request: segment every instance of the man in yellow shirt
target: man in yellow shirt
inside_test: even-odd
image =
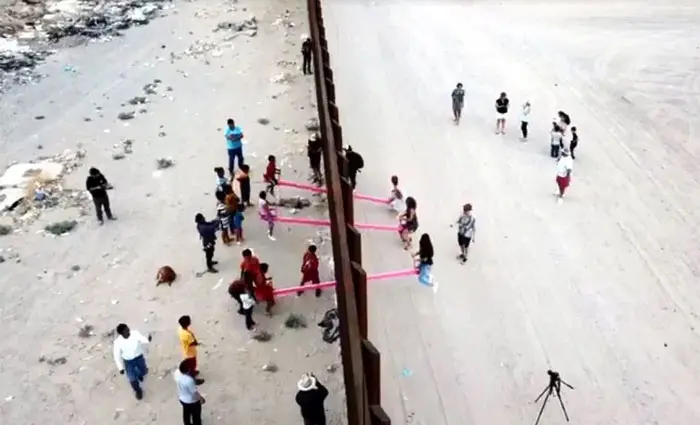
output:
[[[190,370],[193,371],[192,375],[196,376],[200,373],[197,369],[197,347],[199,344],[194,334],[190,328],[191,324],[191,320],[190,316],[186,315],[180,317],[178,321],[180,326],[178,330],[178,334],[182,349],[185,361],[190,362]],[[195,379],[195,381],[198,385],[204,383],[204,379]]]

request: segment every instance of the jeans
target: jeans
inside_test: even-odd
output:
[[[559,157],[560,147],[562,147],[558,144],[554,145],[551,145],[550,154],[551,157],[553,158],[557,158]]]
[[[253,310],[252,306],[251,308],[243,310],[243,314],[245,317],[245,323],[246,327],[248,330],[252,330],[255,326],[256,324],[252,318]]]
[[[431,272],[432,266],[424,263],[421,263],[418,268],[419,270],[419,274],[418,279],[421,284],[428,286],[432,285],[432,274]]]
[[[303,55],[303,67],[302,65],[304,75],[311,74],[312,74],[311,63],[311,54],[307,54],[309,55]]]
[[[183,425],[201,425],[202,423],[201,416],[202,406],[200,401],[193,403],[185,403],[181,402],[183,410]]]
[[[106,194],[102,196],[94,196],[93,201],[95,206],[97,218],[100,222],[104,221],[103,218],[103,209],[108,219],[112,219],[112,213],[111,211],[109,198]]]
[[[239,167],[244,164],[243,149],[242,147],[238,147],[240,148],[228,149],[228,168],[231,173],[235,170],[234,165],[235,167],[236,157],[238,160],[238,165]]]
[[[148,369],[143,355],[142,355],[130,360],[124,360],[125,373],[132,387],[138,398],[142,395],[142,389],[140,383],[148,373]]]
[[[521,131],[523,139],[528,137],[528,122],[522,121],[521,124]]]

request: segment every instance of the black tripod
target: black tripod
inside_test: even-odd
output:
[[[556,392],[556,396],[559,400],[562,409],[567,422],[569,422],[569,417],[563,402],[560,395],[561,385],[562,383],[566,386],[573,390],[575,388],[570,385],[561,379],[559,373],[548,369],[547,373],[549,376],[549,384],[536,399],[534,402],[537,403],[541,399],[543,395],[547,394],[545,398],[536,420],[535,425],[538,425],[542,414],[547,403],[548,399],[555,390]]]

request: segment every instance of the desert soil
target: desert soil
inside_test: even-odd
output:
[[[318,300],[312,295],[282,299],[272,319],[257,313],[258,328],[274,334],[271,342],[253,342],[225,289],[238,274],[241,247],[216,247],[221,273],[197,276],[204,268],[204,258],[192,218],[199,211],[212,218],[215,211],[213,166],[225,165],[226,155],[222,130],[228,117],[234,117],[246,133],[245,153],[254,173],[254,193],[263,186],[259,183],[267,154],[274,153],[282,160],[284,177],[304,182],[307,178],[305,121],[315,116],[313,80],[300,74],[300,37],[307,29],[305,5],[299,0],[222,2],[224,1],[177,2],[167,15],[108,43],[95,43],[59,52],[37,71],[48,76],[37,84],[18,88],[4,95],[0,109],[0,164],[30,160],[82,146],[87,152],[83,167],[66,176],[63,186],[81,190],[89,166],[99,167],[115,187],[110,196],[118,220],[100,227],[92,214],[81,216],[78,210],[49,209],[38,220],[18,227],[18,233],[0,237],[5,262],[0,265],[0,314],[5,332],[0,347],[0,415],[3,423],[44,424],[105,424],[181,423],[176,391],[170,373],[182,359],[177,338],[177,317],[191,314],[195,331],[205,345],[200,349],[202,375],[207,381],[202,390],[207,399],[204,423],[273,424],[300,422],[294,398],[298,377],[304,372],[315,372],[332,392],[327,405],[331,423],[343,423],[342,371],[332,373],[325,368],[339,363],[338,345],[325,344],[315,324],[334,303],[332,291]],[[327,261],[327,234],[310,227],[279,228],[278,242],[269,242],[253,210],[246,221],[247,243],[270,267],[278,287],[296,285],[301,256],[310,239],[319,243]],[[113,363],[110,333],[120,321],[154,337],[146,357],[152,372],[145,382],[145,399],[138,403]],[[212,32],[221,21],[240,21],[255,15],[260,28],[254,37],[243,34],[229,40],[227,31]],[[64,219],[78,219],[78,227],[65,237],[49,237],[40,231],[46,224]],[[168,263],[181,275],[172,286],[155,287],[155,270]],[[157,79],[162,81],[144,106],[125,103],[134,96],[143,96],[143,86]],[[290,311],[306,316],[308,329],[288,330],[282,323]],[[120,160],[111,159],[124,139],[133,139],[133,153]],[[322,217],[325,213],[323,206],[300,210],[299,216]],[[171,156],[175,166],[156,171],[156,159]],[[118,121],[118,113],[142,109],[133,120]],[[277,374],[261,370],[268,362],[279,366]],[[93,326],[92,335],[77,335],[85,325]],[[269,125],[258,124],[258,118],[268,118]],[[200,53],[184,54],[191,47]],[[330,278],[328,266],[322,278]]]
[[[576,388],[561,391],[573,424],[700,424],[700,331],[699,253],[700,191],[698,187],[700,58],[700,6],[695,2],[579,2],[575,1],[503,2],[398,2],[326,0],[324,11],[345,141],[365,156],[366,169],[360,176],[358,191],[377,195],[388,193],[389,175],[399,174],[406,192],[417,198],[421,231],[430,233],[437,251],[435,273],[440,285],[437,295],[410,279],[372,284],[370,333],[383,355],[383,402],[394,423],[439,424],[533,424],[539,408],[533,401],[546,385],[548,367]],[[551,120],[559,109],[569,112],[581,135],[569,195],[562,205],[555,202],[555,165],[548,155]],[[373,233],[364,237],[364,262],[369,273],[405,268],[411,263],[393,235]],[[468,264],[458,265],[455,229],[450,227],[465,202],[474,204],[478,231]],[[494,101],[502,90],[508,93],[512,103],[507,136],[494,135]],[[467,92],[463,122],[458,128],[451,123],[450,91],[461,81]],[[356,208],[357,222],[391,222],[387,211],[363,203]],[[528,99],[533,105],[528,143],[519,141],[519,107]],[[565,424],[558,402],[550,399],[542,419],[542,424]]]

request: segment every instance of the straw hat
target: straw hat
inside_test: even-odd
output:
[[[303,374],[300,380],[298,381],[297,386],[300,391],[309,391],[317,388],[316,385],[316,378],[307,373]]]

